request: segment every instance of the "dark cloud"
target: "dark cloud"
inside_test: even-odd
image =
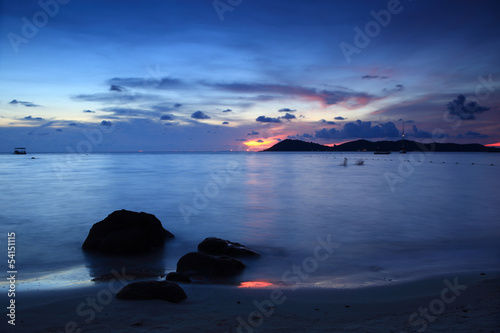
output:
[[[298,110],[286,108],[281,108],[283,109],[278,110],[278,112],[294,112]]]
[[[95,111],[89,110],[84,110],[81,112],[86,113],[95,113]]]
[[[78,126],[78,124],[74,122],[70,123],[69,122],[68,126],[73,126],[74,127]]]
[[[391,89],[384,88],[383,91],[386,94],[392,94],[404,90],[404,86],[400,84],[398,84],[393,88],[389,88]]]
[[[258,135],[261,133],[254,131],[251,132],[246,134],[249,135]]]
[[[296,116],[292,114],[288,113],[286,113],[285,116],[279,117],[279,119],[285,119],[289,121],[292,119],[296,119]]]
[[[132,108],[112,107],[108,107],[101,110],[107,112],[112,112],[112,116],[117,117],[123,117],[121,116],[130,117],[149,116],[149,117],[157,115],[157,113],[153,111],[145,109]]]
[[[350,101],[349,102],[352,107],[363,106],[374,100],[380,99],[380,98],[364,92],[359,92],[348,90],[343,91],[341,90],[319,90],[315,88],[310,88],[299,86],[268,84],[229,83],[231,84],[221,83],[217,83],[213,84],[205,84],[215,88],[238,93],[264,93],[266,94],[259,97],[266,97],[266,100],[280,98],[284,95],[287,96],[293,96],[311,100],[316,100],[327,106]],[[282,95],[280,97],[269,94]]]
[[[60,129],[56,129],[57,132],[62,132],[63,130],[59,128]]]
[[[257,140],[257,142],[261,143],[265,142],[261,139]]]
[[[338,116],[333,119],[338,120],[343,120],[348,119],[341,116]]]
[[[328,129],[323,128],[315,133],[315,138],[324,139],[335,139],[358,138],[384,138],[399,137],[399,132],[394,123],[390,122],[374,125],[369,121],[364,121],[358,120],[355,122],[351,122],[344,124],[343,128],[339,130],[334,128]]]
[[[232,112],[232,110],[230,109],[226,109],[226,110],[221,111],[223,112]]]
[[[371,75],[365,75],[360,78],[365,79],[386,79],[390,77],[386,76],[372,75]]]
[[[328,121],[324,119],[321,119],[320,122],[326,124],[331,125],[335,125],[336,123],[332,121]]]
[[[112,122],[110,121],[103,120],[102,122],[101,120],[100,126],[109,127],[113,126],[112,125]]]
[[[162,115],[160,118],[160,120],[162,120],[171,121],[175,119],[173,115],[167,114],[166,115]]]
[[[46,119],[39,117],[33,117],[30,115],[31,116],[27,116],[23,118],[22,119],[22,120],[29,121],[43,121]]]
[[[450,136],[444,133],[439,133],[437,136],[432,134],[431,132],[426,131],[418,129],[416,125],[413,125],[411,130],[405,134],[408,136],[418,138],[447,138]]]
[[[112,84],[113,85],[111,85],[109,90],[112,91],[114,91],[121,92],[125,90],[125,88],[121,86]]]
[[[175,103],[174,106],[176,108],[178,108],[182,106],[182,104],[180,103]]]
[[[206,119],[210,119],[211,117],[205,114],[205,113],[201,111],[197,111],[193,113],[192,112],[191,118],[195,119],[199,119],[201,120]]]
[[[262,116],[259,116],[256,120],[257,122],[272,123],[279,123],[282,121],[278,118],[274,118]]]
[[[298,134],[291,136],[287,136],[288,139],[293,139],[298,140],[307,141],[313,138],[314,136],[310,134],[306,133],[302,134]]]
[[[468,132],[464,134],[460,134],[456,137],[461,138],[476,139],[489,138],[490,136],[485,134],[477,133],[479,132],[468,131]]]
[[[108,84],[117,86],[122,87],[135,88],[169,89],[182,86],[183,84],[180,80],[172,78],[167,77],[155,78],[151,77],[147,78],[135,78],[113,78],[107,81]]]
[[[248,140],[245,139],[235,139],[235,141],[238,141],[243,142]]]
[[[475,115],[491,109],[490,107],[484,107],[473,101],[469,102],[466,102],[466,97],[462,95],[458,95],[456,99],[451,102],[447,104],[447,109],[449,114],[457,116],[464,120],[475,120]]]
[[[228,125],[230,123],[226,121],[221,124],[225,125]]]
[[[27,107],[40,107],[40,105],[35,104],[31,102],[23,101],[18,101],[15,99],[8,103],[11,104],[16,105],[18,104],[23,105]]]
[[[88,102],[116,103],[122,104],[140,101],[146,101],[157,100],[161,98],[156,95],[148,95],[144,94],[124,92],[120,94],[112,93],[106,93],[86,94],[82,94],[71,97],[76,100]]]

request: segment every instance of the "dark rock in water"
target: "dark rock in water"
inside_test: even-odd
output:
[[[118,299],[129,300],[161,299],[166,300],[170,302],[177,303],[187,298],[187,296],[182,288],[178,285],[174,283],[165,281],[142,281],[140,282],[134,282],[127,285],[118,292],[116,296]]]
[[[229,277],[237,275],[245,268],[245,265],[239,260],[225,256],[217,257],[203,253],[191,252],[180,258],[177,264],[177,272],[189,276],[198,275],[210,277],[211,276],[216,276]]]
[[[249,249],[241,244],[218,238],[212,237],[207,238],[198,245],[198,250],[207,254],[216,255],[239,256],[259,256],[259,253]]]
[[[143,253],[162,246],[167,239],[174,238],[174,235],[164,229],[160,221],[154,215],[142,212],[141,213],[124,210],[120,210],[112,213],[102,221],[95,223],[92,227],[85,241],[81,247],[85,250],[93,250],[115,254],[134,254]]]
[[[190,283],[191,281],[191,279],[187,276],[183,274],[175,272],[171,272],[166,276],[166,280],[168,281],[179,282],[183,282]]]

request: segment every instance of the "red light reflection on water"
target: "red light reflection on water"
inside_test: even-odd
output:
[[[273,283],[265,281],[247,281],[245,282],[241,282],[238,288],[262,288],[266,287],[274,285],[273,284]]]

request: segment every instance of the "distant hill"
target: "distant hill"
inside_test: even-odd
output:
[[[263,151],[266,151],[325,151],[399,151],[402,146],[402,140],[394,141],[380,141],[374,142],[366,140],[360,140],[352,141],[332,147],[322,145],[315,143],[298,140],[286,139]],[[447,152],[500,152],[499,148],[488,147],[478,144],[435,143],[431,144],[423,144],[408,140],[404,140],[404,146],[407,151],[424,151]]]

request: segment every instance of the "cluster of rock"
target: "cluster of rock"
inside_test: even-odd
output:
[[[177,263],[177,270],[168,274],[165,281],[146,281],[134,282],[125,286],[115,297],[122,299],[161,299],[176,303],[188,298],[183,290],[176,282],[191,282],[191,277],[203,277],[208,279],[224,277],[232,277],[241,273],[246,265],[235,257],[259,257],[258,253],[241,244],[209,236],[198,245],[198,252],[191,252],[181,257]],[[141,254],[162,247],[165,241],[175,237],[172,233],[164,229],[161,223],[154,215],[143,212],[139,213],[125,210],[120,210],[112,213],[102,221],[94,224],[82,246],[83,250],[119,255],[126,255]]]

